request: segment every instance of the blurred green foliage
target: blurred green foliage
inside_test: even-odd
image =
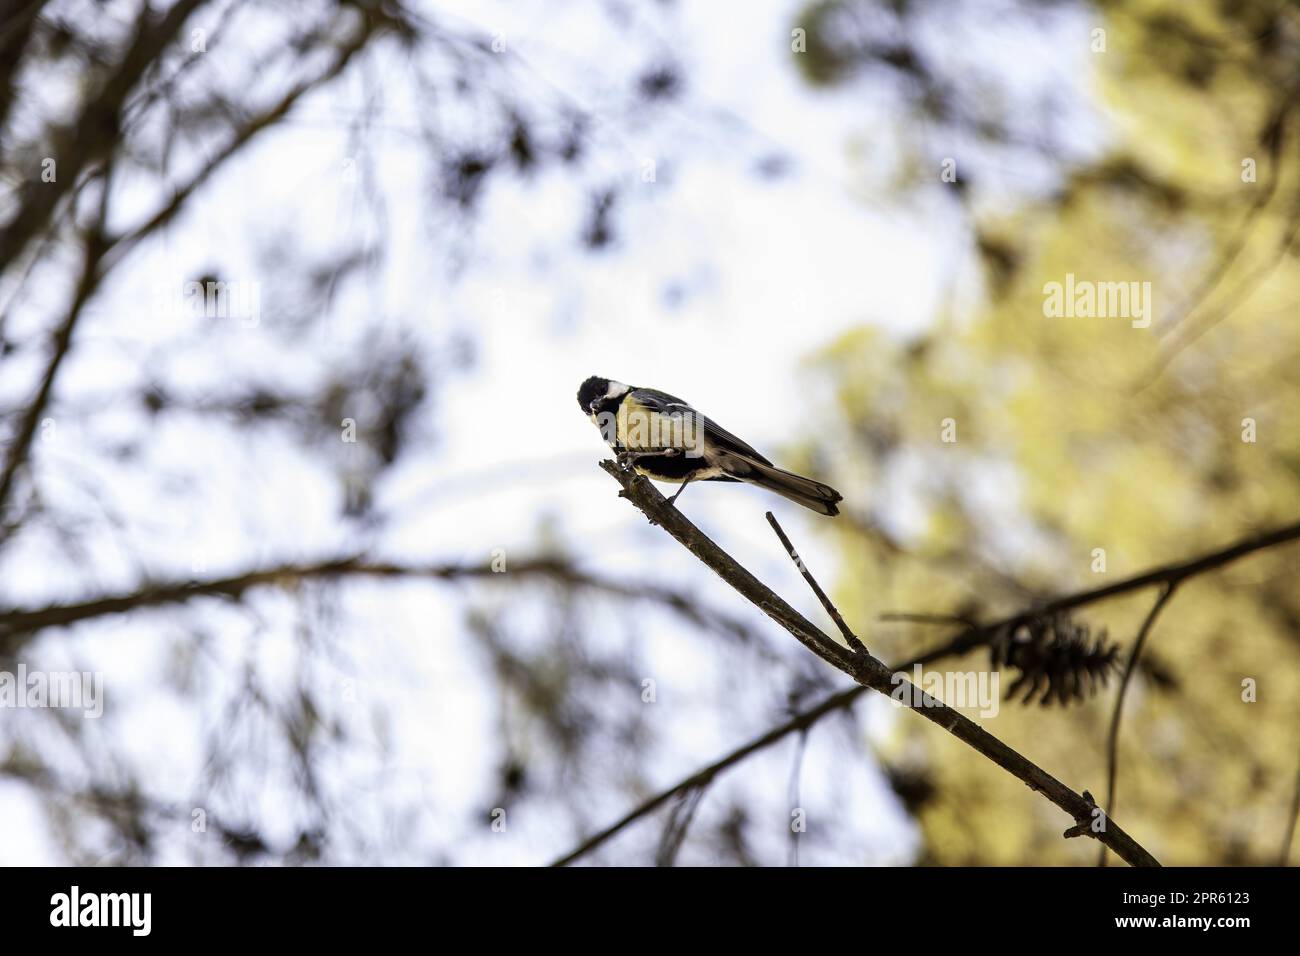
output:
[[[1096,94],[1107,112],[1109,150],[1096,162],[1063,171],[1064,188],[1015,208],[985,206],[972,215],[976,255],[987,249],[984,305],[944,316],[921,340],[901,341],[867,327],[845,336],[814,359],[815,369],[834,383],[837,429],[818,451],[830,458],[848,448],[843,491],[883,515],[905,498],[920,517],[896,532],[906,552],[885,545],[875,525],[842,523],[844,570],[836,596],[850,620],[875,621],[881,612],[974,613],[986,618],[1019,611],[1036,597],[1095,587],[1296,519],[1300,502],[1300,375],[1300,324],[1294,320],[1300,280],[1293,241],[1300,218],[1300,109],[1296,12],[1284,3],[1102,3],[1095,22],[1105,30],[1105,51],[1094,54]],[[1300,547],[1280,547],[1187,582],[1173,597],[1149,638],[1147,663],[1129,688],[1121,734],[1117,820],[1166,865],[1277,863],[1300,759]],[[1091,864],[1096,844],[1060,838],[1069,821],[1016,780],[927,722],[902,718],[882,757],[902,779],[925,779],[925,799],[907,801],[925,835],[924,862],[948,864]],[[1093,699],[1067,709],[1006,702],[987,728],[1074,788],[1103,798],[1106,788],[1106,735],[1118,680]],[[1143,330],[1124,318],[1046,317],[1045,285],[1077,280],[1151,282],[1156,320]],[[1158,592],[1153,589],[1086,608],[1080,618],[1129,647]],[[947,637],[944,628],[878,623],[870,631],[873,652],[898,661]],[[848,73],[842,57],[808,75],[821,84]],[[985,652],[943,666],[959,669],[987,667]],[[941,422],[956,420],[957,442],[941,442]],[[813,22],[826,23],[834,8],[861,5],[822,3]],[[1242,701],[1245,679],[1257,682],[1257,702]],[[1105,572],[1094,571],[1095,549],[1105,549]],[[1243,440],[1252,419],[1256,441]]]

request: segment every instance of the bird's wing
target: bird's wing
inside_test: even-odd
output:
[[[662,414],[682,413],[688,412],[696,418],[703,429],[706,441],[714,446],[719,450],[743,456],[767,465],[772,463],[751,446],[704,415],[683,400],[664,392],[647,388],[637,388],[630,395],[637,403]]]

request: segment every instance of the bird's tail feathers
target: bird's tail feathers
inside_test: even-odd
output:
[[[842,501],[842,495],[828,485],[746,457],[737,456],[747,467],[747,473],[741,474],[738,468],[736,474],[742,480],[761,486],[801,505],[824,515],[833,516],[838,514],[837,502]]]

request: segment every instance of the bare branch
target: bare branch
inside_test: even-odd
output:
[[[663,528],[742,595],[779,623],[808,649],[861,684],[898,701],[950,733],[1040,793],[1071,816],[1075,825],[1070,831],[1088,835],[1111,847],[1119,856],[1134,865],[1156,866],[1159,862],[1109,818],[1101,828],[1093,829],[1095,804],[1081,796],[961,714],[910,684],[868,653],[853,654],[837,644],[739,564],[667,502],[646,478],[625,471],[611,460],[600,466],[620,482],[625,496],[652,521]]]
[[[793,716],[784,723],[752,739],[721,758],[650,798],[552,864],[558,866],[566,865],[598,847],[639,819],[652,813],[675,795],[699,783],[708,781],[752,755],[812,726],[826,715],[851,708],[867,688],[855,686],[831,695],[820,703]],[[1300,539],[1299,523],[1247,538],[1219,550],[1182,562],[1162,566],[1104,587],[1070,595],[1053,602],[1057,609],[1071,609],[1162,583],[1174,584],[1225,565],[1258,551]],[[892,613],[881,617],[890,620],[912,620],[921,623],[966,623],[967,627],[939,646],[913,659],[893,666],[896,673],[970,651],[983,643],[1001,627],[1020,619],[1024,614],[987,625],[976,625],[948,615]]]

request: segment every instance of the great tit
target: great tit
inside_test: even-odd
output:
[[[827,485],[776,467],[767,458],[679,398],[654,389],[634,387],[594,375],[583,382],[576,396],[579,404],[601,431],[608,444],[639,473],[654,480],[682,484],[669,501],[673,503],[691,481],[742,481],[764,487],[810,509],[829,516],[837,515],[842,495]]]

